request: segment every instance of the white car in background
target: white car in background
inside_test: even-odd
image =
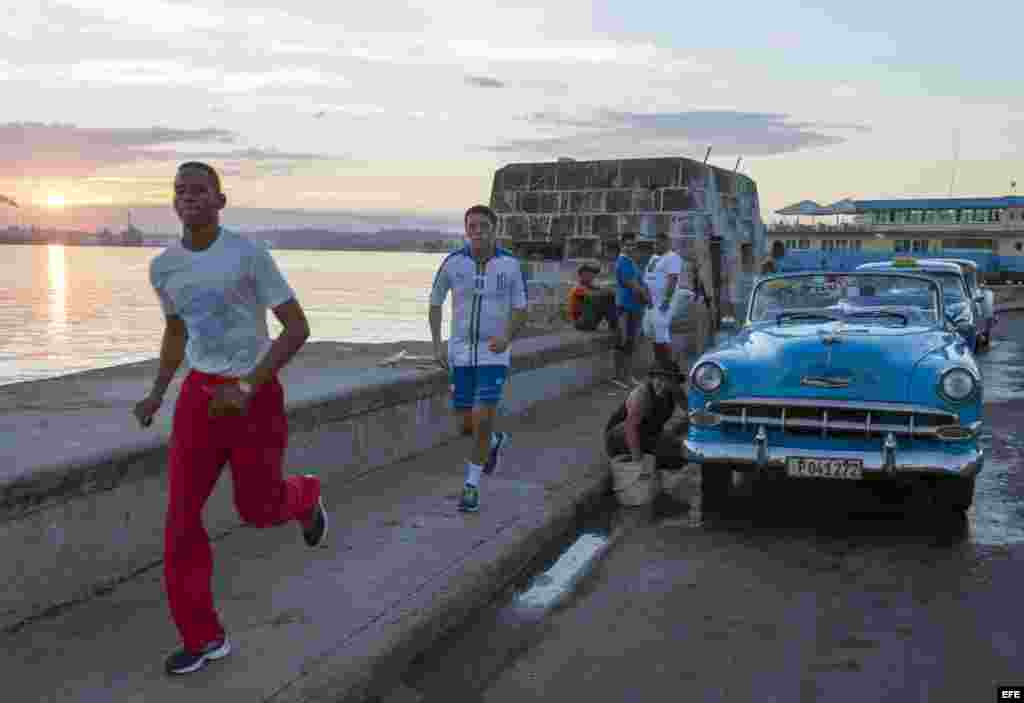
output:
[[[959,265],[964,275],[971,297],[975,301],[979,322],[979,339],[980,345],[989,348],[991,341],[991,333],[997,321],[994,302],[994,292],[983,284],[979,275],[977,263],[969,259],[950,258],[932,259]]]

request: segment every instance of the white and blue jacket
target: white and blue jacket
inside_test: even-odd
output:
[[[512,309],[521,310],[527,307],[527,286],[519,260],[508,251],[498,248],[493,256],[484,264],[478,264],[467,246],[446,256],[439,268],[430,293],[430,305],[442,306],[450,289],[453,298],[451,324],[448,345],[449,366],[461,366],[510,365],[510,349],[495,354],[488,349],[488,339],[505,336]]]

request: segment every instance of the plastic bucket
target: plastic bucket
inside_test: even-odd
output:
[[[631,455],[619,455],[611,459],[611,464],[615,495],[620,504],[626,506],[637,506],[650,504],[659,491],[658,475],[654,470],[654,455],[645,455],[643,462],[633,462]]]

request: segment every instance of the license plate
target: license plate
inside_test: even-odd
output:
[[[788,476],[798,478],[830,478],[835,479],[858,480],[862,479],[863,464],[862,459],[816,458],[794,457],[787,457],[786,470]]]

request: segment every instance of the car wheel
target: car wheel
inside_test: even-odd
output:
[[[936,504],[957,513],[964,513],[969,509],[973,502],[975,487],[975,479],[955,478],[938,479],[934,487],[934,496]]]
[[[702,465],[701,470],[701,494],[702,504],[706,507],[722,505],[728,499],[732,482],[732,471],[727,467]]]

